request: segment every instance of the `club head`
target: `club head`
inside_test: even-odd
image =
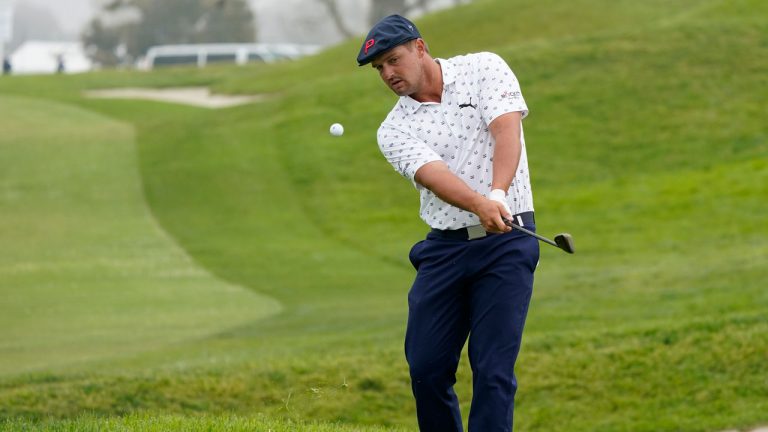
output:
[[[555,236],[554,240],[558,247],[568,253],[573,254],[575,250],[574,247],[574,243],[572,238],[570,234],[566,233],[562,233]]]

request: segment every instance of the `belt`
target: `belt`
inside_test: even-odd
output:
[[[471,240],[485,237],[489,235],[499,234],[497,233],[486,232],[482,225],[474,225],[469,227],[453,230],[448,230],[432,229],[429,234],[438,238],[456,240]],[[534,211],[517,214],[512,217],[512,221],[519,226],[523,227],[535,225]]]

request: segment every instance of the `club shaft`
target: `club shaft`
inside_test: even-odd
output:
[[[508,220],[505,220],[505,223],[509,226],[526,234],[536,238],[537,239],[544,242],[556,247],[560,248],[560,246],[555,242],[532,231],[526,229]]]

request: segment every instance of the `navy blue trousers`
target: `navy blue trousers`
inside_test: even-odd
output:
[[[473,397],[468,422],[469,432],[512,431],[514,400],[517,386],[514,370],[532,292],[533,276],[539,257],[539,246],[537,240],[518,231],[504,234],[493,234],[475,240],[449,240],[432,233],[412,247],[409,257],[418,273],[408,296],[409,310],[405,347],[420,430],[424,432],[451,432],[463,430],[459,404],[453,388],[456,381],[455,375],[463,347],[469,336],[468,352],[473,376]],[[525,225],[530,230],[535,230],[535,226]]]

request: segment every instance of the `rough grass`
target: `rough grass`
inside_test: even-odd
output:
[[[247,417],[229,415],[225,416],[204,416],[148,415],[132,415],[123,417],[100,418],[89,416],[83,416],[70,420],[51,420],[40,422],[33,422],[19,419],[0,422],[0,430],[20,430],[32,432],[40,431],[55,432],[93,431],[116,432],[128,431],[143,432],[163,432],[171,430],[182,430],[192,432],[207,432],[213,430],[227,432],[247,431],[252,432],[294,432],[298,430],[309,432],[366,432],[397,431],[397,429],[385,429],[373,426],[350,426],[337,423],[297,422],[270,419],[263,416]]]

